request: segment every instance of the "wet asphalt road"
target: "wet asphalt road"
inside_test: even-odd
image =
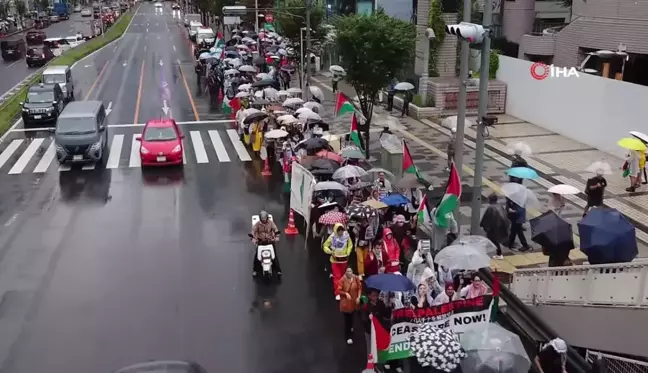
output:
[[[0,80],[0,95],[2,95],[24,79],[30,74],[38,69],[38,67],[30,68],[26,65],[24,57],[16,61],[5,61],[0,58],[0,76],[2,77]],[[74,27],[74,21],[83,19],[82,18],[79,13],[72,13],[69,20],[51,24],[50,26],[42,30],[46,33],[47,37],[64,37],[71,36],[76,34],[76,30]],[[25,33],[19,34],[24,38]]]
[[[280,178],[263,179],[261,160],[246,158],[229,135],[230,123],[194,123],[184,125],[187,164],[181,169],[162,169],[145,172],[131,164],[132,137],[142,129],[132,124],[163,116],[164,101],[177,121],[197,121],[197,117],[224,118],[205,111],[204,97],[196,97],[188,42],[183,29],[171,16],[168,2],[163,15],[155,14],[152,4],[142,4],[125,37],[75,67],[76,98],[98,99],[111,106],[109,136],[114,168],[58,170],[56,164],[43,161],[51,140],[47,131],[14,131],[0,143],[0,310],[0,373],[31,373],[106,372],[147,359],[186,359],[200,362],[210,372],[359,372],[364,366],[364,347],[360,335],[355,346],[347,347],[341,332],[343,324],[317,248],[306,248],[302,237],[283,237],[278,249],[284,273],[281,285],[257,285],[251,278],[252,244],[247,240],[252,215],[265,208],[274,216],[281,228],[286,227],[288,196],[283,193]],[[220,159],[213,137],[219,137],[229,160]]]

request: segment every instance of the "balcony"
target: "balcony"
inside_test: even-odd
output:
[[[519,56],[521,57],[525,55],[544,56],[554,56],[557,34],[553,33],[532,33],[523,35],[520,45]]]

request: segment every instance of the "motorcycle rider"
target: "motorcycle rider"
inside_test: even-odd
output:
[[[280,232],[274,222],[269,219],[269,214],[265,211],[261,211],[259,214],[259,221],[252,227],[252,242],[258,245],[263,245],[272,244],[274,247],[274,242],[278,241],[278,236]],[[261,263],[257,256],[256,250],[255,252],[253,266],[253,276],[256,276],[261,270]],[[273,260],[273,266],[278,276],[282,275],[281,267],[280,266],[276,248],[275,251],[275,257]]]

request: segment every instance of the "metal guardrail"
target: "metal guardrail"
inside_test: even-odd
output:
[[[554,267],[536,268],[517,270],[513,275],[510,291],[526,304],[560,304],[614,307],[648,308],[648,261],[636,261],[628,263],[597,265],[584,265],[564,267]]]

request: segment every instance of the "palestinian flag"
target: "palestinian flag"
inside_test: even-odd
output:
[[[342,93],[338,92],[336,97],[335,114],[336,117],[340,116],[346,113],[355,113],[355,108],[348,97]]]
[[[217,35],[214,46],[217,48],[224,49],[225,45],[223,36],[221,32],[220,31]]]
[[[222,107],[224,115],[225,114],[234,114],[239,110],[240,106],[240,100],[239,98],[235,98],[231,100],[230,101],[226,95],[223,98]]]
[[[353,144],[359,148],[364,152],[364,150],[358,129],[358,126],[357,117],[354,112],[352,119],[351,127],[349,135],[349,139]]]
[[[417,168],[414,164],[411,154],[404,140],[403,142],[403,154],[402,169],[404,173],[409,173],[414,174],[416,175],[418,179],[422,179]]]
[[[425,224],[429,223],[431,219],[429,210],[427,206],[427,197],[428,196],[424,195],[422,200],[419,205],[418,214],[418,218],[417,220],[418,224]]]
[[[391,341],[390,330],[382,325],[377,318],[370,314],[371,326],[371,337],[370,341],[371,351],[374,361],[372,362],[377,363],[386,359],[383,358],[387,352],[388,353]]]
[[[447,215],[452,213],[459,207],[462,190],[461,180],[455,166],[454,162],[452,162],[448,182],[446,186],[446,190],[444,195],[437,206],[433,217],[435,225],[441,228],[448,228]]]
[[[491,322],[497,322],[499,311],[500,285],[500,279],[496,270],[493,274],[493,279],[494,278],[492,290],[493,292],[493,297],[490,315],[491,315]]]

